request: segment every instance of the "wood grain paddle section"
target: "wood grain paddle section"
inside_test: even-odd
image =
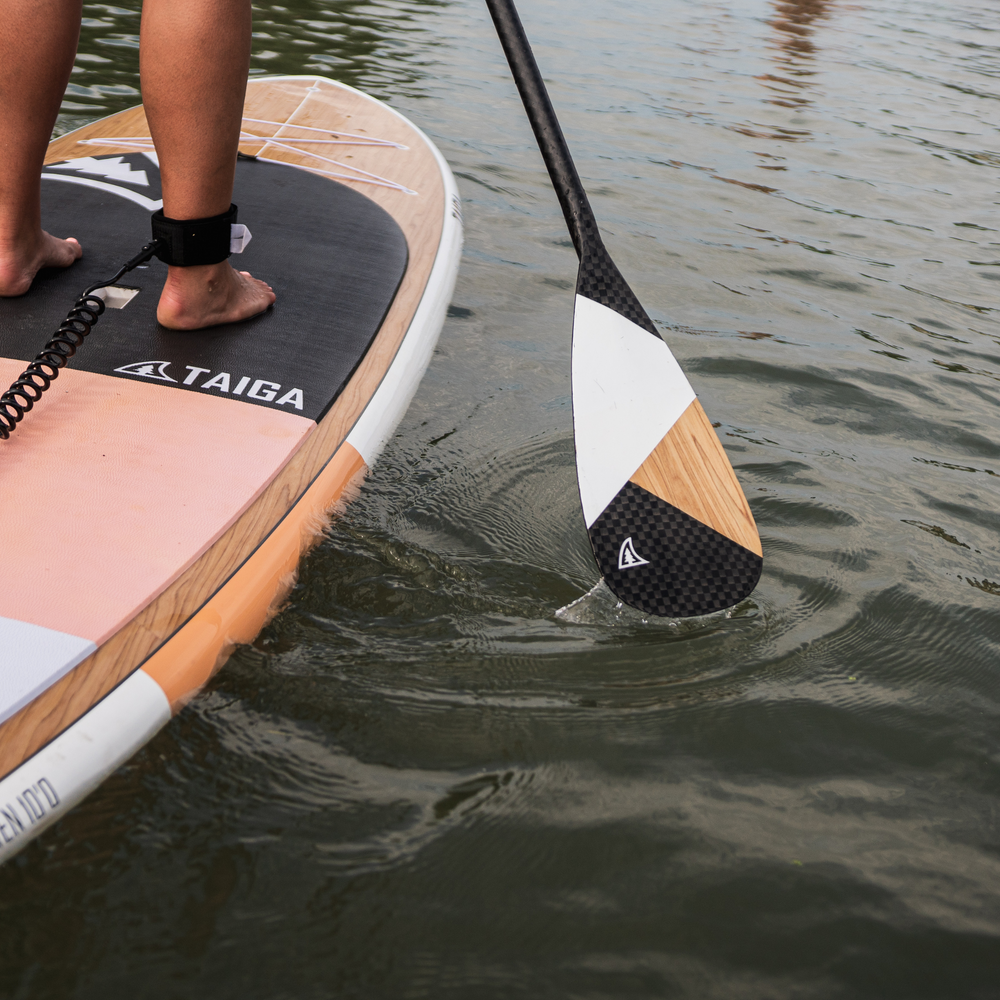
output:
[[[240,143],[242,152],[298,165],[336,179],[376,202],[393,216],[408,240],[409,263],[397,295],[372,346],[340,396],[305,443],[258,498],[200,559],[95,653],[0,727],[0,776],[5,775],[59,734],[153,655],[221,589],[272,533],[321,473],[342,492],[365,472],[364,461],[344,440],[375,391],[396,354],[421,299],[437,253],[445,208],[445,191],[436,157],[422,136],[399,115],[362,94],[319,78],[291,78],[248,83],[244,129],[257,135]],[[150,136],[142,107],[117,114],[51,142],[46,163],[79,157],[135,152],[136,146],[111,139]],[[324,525],[321,515],[296,519],[302,552],[320,535]],[[311,128],[373,139],[374,145],[318,144]],[[291,145],[297,137],[314,140],[300,152]],[[285,589],[292,583],[294,564],[283,578]],[[327,162],[308,154],[320,153]]]
[[[717,435],[697,398],[688,407],[630,480],[759,556],[762,552],[761,541],[748,503]]]

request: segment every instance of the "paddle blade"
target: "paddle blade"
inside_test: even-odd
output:
[[[594,553],[605,582],[622,601],[646,613],[672,617],[701,615],[733,606],[752,592],[762,571],[761,545],[751,512],[723,448],[679,366],[620,275],[618,288],[606,275],[600,288],[593,287],[592,268],[582,268],[576,300],[572,362],[572,391],[578,478],[583,510]]]

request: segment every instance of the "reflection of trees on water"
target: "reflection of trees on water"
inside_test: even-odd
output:
[[[339,0],[335,5],[328,0],[258,0],[255,4],[251,74],[321,73],[384,98],[421,94],[423,81],[427,76],[428,50],[439,43],[426,26],[426,15],[448,7],[450,0]],[[113,3],[85,3],[79,54],[61,115],[60,131],[131,106],[139,102],[138,49],[141,0],[117,0]]]
[[[793,58],[800,56],[810,57],[816,49],[809,37],[813,34],[813,22],[825,17],[832,0],[777,0],[775,4],[777,16],[769,23],[781,33],[778,37],[778,44]]]
[[[772,44],[775,50],[775,60],[783,75],[767,74],[759,78],[778,95],[769,102],[794,109],[811,103],[801,92],[810,85],[809,78],[815,73],[810,64],[817,49],[812,39],[816,24],[826,16],[833,4],[833,0],[772,0],[775,10],[775,17],[767,23],[776,31]]]

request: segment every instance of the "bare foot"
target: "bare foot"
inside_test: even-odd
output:
[[[174,330],[192,330],[247,319],[264,311],[275,301],[276,295],[268,284],[252,277],[247,271],[235,271],[227,260],[217,264],[186,267],[171,267],[158,304],[157,319],[162,325]]]
[[[37,235],[0,246],[0,297],[11,297],[23,295],[28,291],[38,271],[45,267],[68,267],[84,254],[76,238],[58,239],[39,229]]]

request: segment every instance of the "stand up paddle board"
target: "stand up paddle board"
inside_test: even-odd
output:
[[[108,307],[93,332],[0,449],[0,859],[10,855],[78,802],[155,734],[204,684],[237,644],[251,641],[292,584],[299,559],[323,531],[325,514],[369,468],[403,414],[430,359],[454,287],[462,241],[458,193],[450,169],[432,143],[402,115],[355,89],[318,77],[277,77],[249,82],[233,199],[253,239],[237,263],[274,286],[278,302],[268,312],[247,322],[192,332],[167,331],[154,317],[167,266],[154,259],[102,293]],[[0,384],[11,385],[59,325],[83,288],[109,276],[149,239],[150,214],[162,206],[157,159],[141,106],[88,125],[51,143],[42,177],[43,226],[55,235],[78,235],[86,254],[69,269],[42,271],[25,297],[0,301]]]

